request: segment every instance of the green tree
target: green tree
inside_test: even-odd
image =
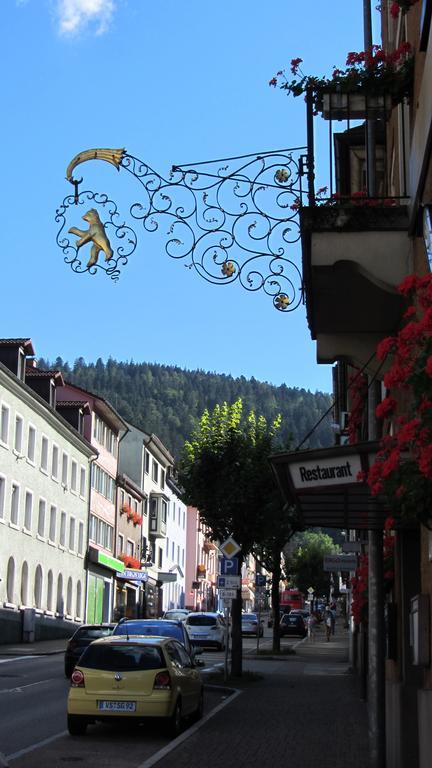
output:
[[[215,539],[222,541],[231,535],[241,547],[240,560],[269,538],[269,532],[274,529],[272,514],[275,509],[280,509],[280,504],[275,504],[275,485],[268,459],[273,447],[275,435],[280,425],[280,416],[269,425],[264,417],[256,415],[254,411],[244,414],[242,400],[238,399],[234,404],[216,405],[212,413],[204,411],[197,429],[185,444],[179,468],[179,480],[184,489],[186,502],[197,507],[205,524],[209,526]],[[236,676],[241,675],[242,667],[241,606],[241,590],[239,590],[237,599],[233,601],[232,614],[232,673]]]
[[[330,573],[324,572],[323,565],[324,556],[334,554],[340,551],[340,548],[329,535],[321,532],[306,531],[295,535],[295,547],[291,555],[285,557],[285,569],[289,581],[302,592],[306,593],[309,586],[313,588],[316,596],[328,595],[330,583]]]

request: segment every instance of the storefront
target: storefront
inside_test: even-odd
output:
[[[112,610],[114,599],[114,579],[115,573],[120,572],[124,570],[124,564],[119,560],[95,548],[90,546],[88,552],[87,594],[86,609],[86,622],[91,623],[109,622],[112,621]]]

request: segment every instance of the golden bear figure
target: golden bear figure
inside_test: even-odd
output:
[[[82,245],[93,242],[90,259],[87,264],[87,267],[90,267],[97,263],[98,258],[100,251],[104,251],[106,261],[112,258],[113,252],[108,238],[103,225],[96,209],[90,209],[81,217],[90,224],[88,230],[82,230],[76,227],[71,227],[68,232],[76,235],[80,238],[76,242],[77,252]]]

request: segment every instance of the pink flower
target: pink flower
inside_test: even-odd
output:
[[[376,411],[375,411],[377,418],[382,419],[386,418],[393,413],[397,404],[395,399],[392,397],[387,397],[376,407]]]
[[[295,75],[297,75],[299,66],[303,61],[301,58],[295,58],[291,60],[291,72]]]

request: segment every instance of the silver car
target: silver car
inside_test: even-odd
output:
[[[185,624],[191,643],[198,646],[205,647],[212,647],[223,651],[225,647],[225,641],[226,625],[224,619],[220,614],[213,612],[197,612],[195,613],[190,613],[185,620]]]

